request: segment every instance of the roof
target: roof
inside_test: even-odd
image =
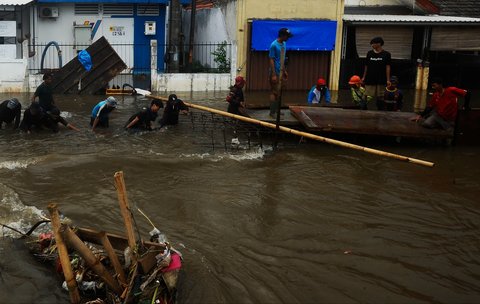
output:
[[[343,20],[348,23],[365,24],[434,24],[479,24],[480,26],[480,18],[460,17],[449,16],[431,15],[427,16],[409,15],[355,15],[347,14],[343,16]]]
[[[169,0],[37,0],[37,2],[42,3],[106,3],[127,4],[168,4]],[[191,0],[180,0],[181,4],[187,4],[191,2]],[[17,1],[27,1],[25,0],[0,0],[1,1],[8,1],[12,2]]]
[[[8,6],[23,5],[27,4],[34,1],[32,0],[0,0],[0,5],[8,5]]]
[[[480,17],[480,7],[478,4],[478,0],[430,0],[431,4],[432,3],[440,9],[440,14],[454,16]]]

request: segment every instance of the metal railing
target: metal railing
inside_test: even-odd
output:
[[[223,43],[203,43],[193,45],[193,62],[189,65],[189,44],[181,45],[177,54],[179,62],[179,72],[183,73],[187,72],[192,73],[230,73],[230,67],[232,46],[224,41]],[[60,68],[60,64],[59,55],[61,55],[61,64],[64,65],[73,59],[83,49],[87,48],[89,45],[81,45],[58,43],[47,48],[48,42],[29,46],[30,53],[32,54],[28,61],[28,67],[30,74],[38,74],[56,70]],[[113,48],[127,65],[127,68],[121,73],[127,75],[150,74],[151,50],[149,44],[119,43],[111,44]],[[174,52],[169,52],[172,48],[167,45],[158,45],[159,55],[157,58],[157,68],[159,72],[168,71],[169,62],[173,59]],[[135,56],[139,51],[142,55],[140,60],[135,60]],[[42,65],[42,57],[44,58]]]

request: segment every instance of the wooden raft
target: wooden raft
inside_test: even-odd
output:
[[[127,66],[108,42],[105,37],[101,37],[86,49],[91,56],[93,67],[88,73],[76,57],[69,62],[54,74],[52,86],[54,93],[61,94],[69,93],[80,94],[93,94],[107,86],[108,82],[128,67]],[[79,89],[79,81],[81,81],[81,85]]]
[[[437,129],[426,129],[419,124],[409,120],[417,114],[410,112],[369,111],[346,109],[321,107],[289,106],[290,110],[306,129],[311,132],[321,132],[344,133],[372,135],[394,136],[418,138],[437,138],[444,139],[453,137],[453,131],[449,132]]]

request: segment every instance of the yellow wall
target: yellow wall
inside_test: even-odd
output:
[[[332,52],[330,83],[330,89],[334,90],[338,89],[340,59],[342,36],[342,20],[344,9],[344,0],[237,0],[237,48],[237,68],[241,68],[240,74],[244,75],[248,64],[246,61],[248,49],[247,49],[248,25],[248,19],[320,19],[337,20],[337,29],[336,50]]]

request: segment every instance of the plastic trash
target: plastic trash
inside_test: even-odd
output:
[[[156,228],[153,229],[153,230],[149,232],[149,233],[151,237],[151,242],[156,241],[160,243],[166,243],[167,241],[166,237],[165,236],[161,231]]]
[[[85,50],[83,50],[79,52],[78,57],[79,62],[82,64],[86,71],[90,71],[92,67],[92,60],[90,54]]]

